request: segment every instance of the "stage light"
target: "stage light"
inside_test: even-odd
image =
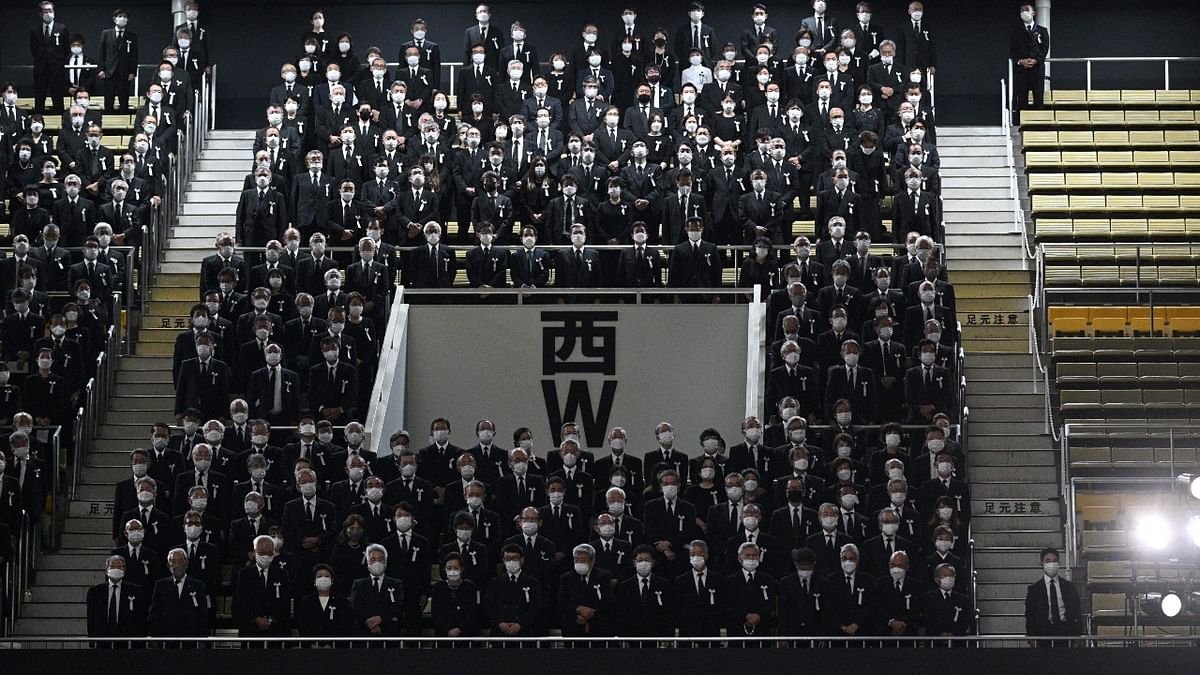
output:
[[[1185,473],[1177,476],[1177,481],[1187,486],[1188,491],[1193,498],[1200,499],[1200,474],[1195,474]]]
[[[1162,596],[1160,603],[1160,609],[1163,615],[1168,618],[1173,618],[1179,615],[1183,607],[1183,603],[1179,594],[1173,591],[1170,591]]]
[[[1158,514],[1152,514],[1146,516],[1136,523],[1134,531],[1135,538],[1141,545],[1154,550],[1163,550],[1169,546],[1172,534],[1172,528],[1165,518]]]

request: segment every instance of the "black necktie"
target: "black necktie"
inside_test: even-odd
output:
[[[1055,624],[1060,623],[1060,605],[1059,607],[1056,579],[1051,578],[1049,584],[1050,606],[1050,623]]]
[[[119,604],[118,600],[119,590],[119,586],[115,584],[110,584],[110,593],[107,611],[107,618],[110,629],[115,628],[118,622],[118,612]]]

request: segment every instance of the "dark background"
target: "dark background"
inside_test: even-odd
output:
[[[360,57],[371,44],[382,47],[388,60],[398,59],[398,45],[409,38],[409,22],[418,15],[430,22],[429,38],[442,45],[443,61],[462,61],[462,31],[473,22],[474,2],[424,2],[361,0],[356,2],[290,3],[273,0],[202,0],[201,20],[212,33],[218,64],[218,126],[248,127],[260,124],[267,92],[278,81],[278,67],[301,51],[299,37],[308,27],[311,10],[323,8],[329,32],[350,32]],[[937,112],[941,124],[999,124],[999,81],[1006,72],[1008,35],[1017,22],[1017,3],[1008,0],[926,1],[926,20],[938,43],[939,64]],[[1200,56],[1195,29],[1200,23],[1200,3],[1177,0],[1053,0],[1051,21],[1052,56]],[[586,18],[599,22],[601,43],[607,47],[620,22],[621,3],[529,0],[492,2],[493,25],[506,31],[512,20],[522,20],[544,61],[552,50],[573,48]],[[12,68],[30,63],[27,32],[38,24],[36,1],[26,0],[0,5],[0,26],[18,38],[0,41],[0,76],[17,81],[25,95],[31,94],[31,71]],[[169,0],[135,0],[122,5],[131,12],[130,29],[139,32],[142,63],[152,62],[171,35]],[[101,29],[110,27],[114,0],[62,0],[56,8],[57,19],[88,39],[87,53],[96,53]],[[1115,63],[1094,65],[1095,88],[1162,88],[1162,64]],[[705,22],[715,27],[718,41],[733,40],[748,26],[751,1],[709,2]],[[644,28],[663,26],[671,32],[686,20],[687,0],[631,1]],[[769,24],[790,37],[808,11],[808,2],[769,3]],[[873,3],[875,19],[892,33],[905,18],[905,0],[883,0]],[[1054,65],[1054,85],[1059,88],[1084,88],[1083,64]],[[1200,63],[1183,63],[1172,66],[1172,88],[1200,88]],[[842,26],[854,20],[853,0],[829,0],[830,13]]]

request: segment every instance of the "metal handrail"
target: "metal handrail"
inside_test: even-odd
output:
[[[1084,63],[1086,71],[1086,91],[1092,91],[1092,64],[1113,62],[1118,63],[1143,62],[1163,62],[1164,90],[1171,90],[1170,81],[1170,63],[1175,62],[1200,62],[1200,57],[1182,56],[1094,56],[1092,57],[1050,57],[1042,60],[1046,63]]]
[[[687,648],[696,646],[755,645],[767,648],[786,648],[834,646],[884,647],[908,646],[1030,648],[1030,643],[1101,647],[1162,646],[1190,647],[1195,645],[1196,637],[1185,635],[1147,635],[1101,636],[1092,635],[1046,636],[981,634],[964,636],[828,636],[812,637],[778,636],[749,637],[741,636],[713,637],[568,637],[564,636],[518,637],[497,636],[483,637],[234,637],[132,637],[108,638],[99,642],[142,646],[191,647],[199,645],[231,649],[267,646],[305,648],[394,646],[415,649],[452,648],[493,648],[500,646],[534,649],[559,649],[574,647],[614,648],[624,646]],[[92,649],[97,641],[84,637],[23,637],[0,641],[0,649]]]

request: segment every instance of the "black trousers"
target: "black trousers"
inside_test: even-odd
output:
[[[1031,69],[1024,68],[1014,63],[1013,84],[1013,91],[1014,95],[1013,108],[1014,112],[1026,109],[1041,109],[1044,105],[1044,68],[1039,66]],[[1027,101],[1031,91],[1033,96],[1033,101],[1032,105]]]

